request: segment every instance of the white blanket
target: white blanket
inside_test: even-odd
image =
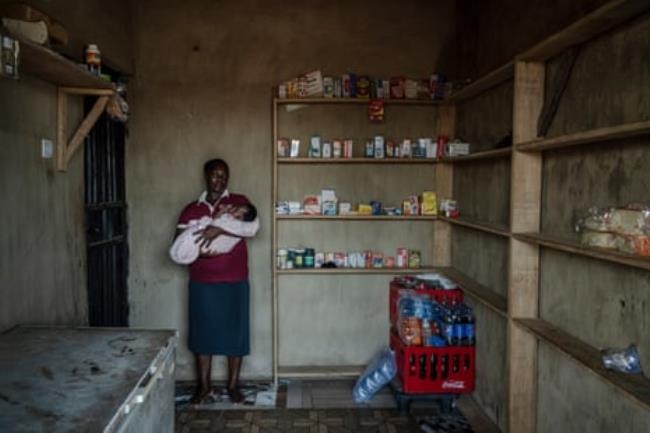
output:
[[[225,214],[215,219],[206,216],[196,220],[192,220],[185,224],[177,225],[183,231],[174,241],[169,251],[170,257],[175,263],[182,264],[192,264],[202,253],[209,254],[223,254],[229,252],[241,241],[241,237],[251,237],[255,235],[259,228],[259,219],[257,218],[251,222],[246,222],[235,219],[231,214]],[[217,227],[235,236],[227,235],[218,235],[207,248],[202,248],[195,242],[198,236],[193,233],[204,229],[209,226]]]

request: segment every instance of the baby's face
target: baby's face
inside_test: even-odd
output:
[[[233,217],[238,220],[242,220],[248,209],[244,206],[235,206],[230,212]]]

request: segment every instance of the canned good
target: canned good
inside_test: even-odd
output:
[[[313,268],[315,265],[315,250],[310,248],[305,250],[304,263],[304,267],[309,268]]]
[[[327,98],[335,97],[334,96],[335,92],[334,87],[334,81],[333,77],[325,76],[327,77],[323,77],[323,96]]]
[[[414,250],[409,251],[408,267],[413,269],[418,268],[420,267],[421,263],[421,255],[420,251]]]
[[[399,268],[407,268],[408,266],[408,250],[405,248],[397,248],[396,255],[396,266]]]
[[[286,99],[287,97],[287,85],[286,85],[283,84],[278,86],[278,97],[282,99]]]
[[[343,142],[340,140],[333,140],[332,147],[332,156],[335,158],[340,158],[342,155],[343,146]]]

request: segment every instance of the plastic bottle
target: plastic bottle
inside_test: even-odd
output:
[[[101,54],[96,44],[89,44],[86,49],[85,54],[85,58],[87,67],[89,71],[93,74],[98,76],[101,75]]]
[[[423,319],[422,324],[422,332],[423,346],[431,346],[432,329],[431,328],[430,321],[427,319]]]

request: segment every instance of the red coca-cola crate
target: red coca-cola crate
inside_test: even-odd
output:
[[[442,304],[446,303],[450,304],[454,303],[459,304],[463,302],[463,293],[460,288],[452,289],[435,289],[427,288],[426,284],[422,283],[417,283],[413,277],[397,277],[392,280],[390,284],[389,299],[389,315],[391,324],[395,325],[398,318],[398,309],[399,291],[402,289],[411,289],[420,295],[428,295],[437,302]]]
[[[472,393],[475,388],[475,346],[426,347],[416,346],[405,346],[395,331],[391,331],[390,344],[395,353],[397,366],[397,375],[401,382],[403,392],[410,394],[425,394],[436,393],[455,394]]]

